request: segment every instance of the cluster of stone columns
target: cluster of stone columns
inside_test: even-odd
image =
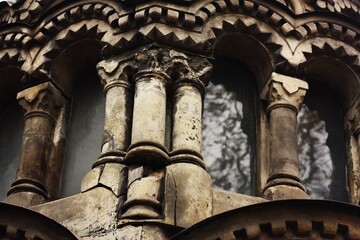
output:
[[[286,199],[309,198],[299,177],[299,164],[297,138],[297,116],[309,85],[305,81],[279,74],[273,73],[269,82],[262,93],[262,98],[268,101],[267,113],[270,124],[270,152],[269,177],[263,191],[264,196],[270,199]]]
[[[19,92],[17,98],[24,111],[24,116],[25,124],[19,163],[15,181],[12,185],[8,193],[8,197],[5,201],[19,205],[26,206],[35,205],[57,197],[60,191],[61,175],[63,165],[65,142],[65,137],[63,129],[64,128],[62,119],[66,118],[65,107],[67,101],[56,87],[49,82],[46,82]]]
[[[128,189],[127,198],[123,206],[123,218],[135,219],[142,218],[147,219],[163,217],[164,206],[165,170],[167,165],[184,162],[204,166],[201,155],[201,147],[202,131],[201,124],[203,91],[211,68],[210,63],[205,59],[189,57],[173,50],[165,49],[147,49],[135,55],[134,70],[135,93],[131,144],[124,160],[129,167]],[[172,115],[172,125],[166,125],[167,115]],[[172,131],[172,139],[166,139],[166,131]],[[172,113],[167,107],[172,100]],[[172,145],[171,149],[167,149],[166,145]]]
[[[191,205],[191,200],[198,206],[202,205],[195,201],[211,202],[211,180],[206,174],[201,152],[202,146],[202,118],[204,90],[208,82],[212,67],[206,58],[190,56],[167,48],[147,48],[136,54],[134,58],[127,59],[113,58],[100,62],[97,67],[100,79],[103,85],[106,102],[105,111],[104,137],[99,158],[93,165],[93,169],[84,179],[81,190],[84,192],[99,185],[110,188],[117,196],[123,196],[120,213],[122,219],[158,219],[164,216],[164,198],[169,179],[173,179],[175,185],[178,178],[188,175],[187,184],[178,183],[176,187],[186,193],[186,204],[180,204],[189,208],[182,213],[197,212]],[[65,109],[67,101],[57,89],[49,82],[22,91],[18,95],[18,99],[25,112],[25,127],[19,167],[16,179],[9,192],[8,202],[21,202],[20,198],[25,199],[19,204],[27,206],[41,203],[54,197],[59,191],[64,152],[56,146],[55,139],[63,139],[65,134],[60,134],[66,118]],[[298,198],[308,198],[299,177],[299,170],[296,126],[296,117],[308,87],[306,82],[279,74],[273,73],[261,96],[269,102],[267,112],[270,124],[270,174],[263,192],[264,196],[271,199]],[[199,219],[211,216],[209,204],[203,204],[208,206],[199,215]],[[166,122],[170,116],[171,123]],[[209,192],[201,191],[208,188]]]
[[[211,71],[211,65],[206,58],[192,57],[176,51],[164,48],[147,48],[136,54],[133,58],[124,60],[119,57],[115,57],[100,62],[97,67],[100,79],[103,84],[106,101],[104,136],[101,155],[82,182],[82,193],[98,186],[104,186],[112,189],[116,195],[122,197],[122,202],[119,203],[122,222],[142,220],[164,219],[166,204],[164,200],[168,183],[182,177],[175,169],[180,170],[182,174],[191,173],[189,179],[193,185],[187,184],[198,193],[186,197],[190,202],[195,198],[200,199],[206,196],[205,201],[210,201],[211,181],[205,170],[201,154],[202,140],[202,117],[204,89]],[[199,219],[210,216],[210,211],[205,211],[199,214]],[[206,185],[208,193],[204,194],[197,190]],[[179,184],[178,189],[184,189],[183,194],[189,186]],[[116,169],[120,172],[114,179]],[[210,204],[202,204],[210,209]],[[194,185],[200,185],[197,189]]]

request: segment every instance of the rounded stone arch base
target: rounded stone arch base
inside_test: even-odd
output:
[[[170,240],[193,240],[197,239],[208,240],[237,240],[260,239],[264,240],[269,239],[275,240],[286,239],[353,239],[360,239],[360,207],[339,202],[316,200],[284,200],[262,203],[253,205],[233,210],[214,216],[199,223],[181,232]]]
[[[39,240],[74,240],[78,239],[66,228],[60,224],[53,220],[37,212],[21,207],[3,203],[0,203],[0,239],[12,239],[16,240],[20,239]]]

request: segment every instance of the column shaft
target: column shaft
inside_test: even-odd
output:
[[[166,91],[165,86],[167,79],[160,74],[147,73],[136,77],[136,81],[134,105],[133,123],[132,140],[131,139],[132,144],[140,142],[154,142],[163,145],[165,144],[165,131],[166,109]]]
[[[10,189],[9,194],[27,189],[40,195],[46,199],[47,197],[47,190],[45,185],[45,181],[47,169],[47,160],[52,141],[52,133],[54,126],[53,121],[48,118],[45,114],[33,114],[35,113],[26,115],[22,145],[18,169],[16,177],[16,181],[12,184],[12,188]]]
[[[133,95],[133,89],[130,81],[132,67],[127,60],[124,61],[116,57],[100,62],[97,66],[98,73],[101,81],[104,87],[105,103],[105,111],[104,134],[101,149],[101,154],[97,161],[93,164],[93,168],[84,178],[81,185],[81,191],[84,192],[98,186],[106,186],[113,191],[116,196],[125,195],[127,182],[127,167],[124,163],[124,158],[128,147],[130,143],[131,119]]]
[[[271,176],[270,180],[280,177],[285,177],[294,178],[299,181],[298,177],[299,175],[298,156],[297,135],[296,129],[297,125],[296,112],[292,109],[284,107],[273,109],[270,113],[270,161],[271,169],[270,176]]]
[[[131,111],[128,110],[132,107],[131,101],[132,102],[130,91],[130,86],[124,84],[124,86],[116,85],[110,88],[106,91],[105,126],[105,133],[111,138],[106,140],[108,141],[104,141],[102,148],[102,153],[110,152],[115,151],[125,151],[130,144],[130,136],[129,132],[130,126],[130,115]]]
[[[132,129],[131,144],[125,159],[128,165],[144,164],[153,168],[164,167],[168,160],[168,151],[165,145],[166,118],[167,88],[171,79],[168,73],[172,65],[172,59],[168,49],[145,49],[135,56],[134,67],[135,73],[134,77],[135,85],[135,90],[133,114]]]
[[[198,165],[203,168],[205,167],[202,157],[202,121],[203,101],[204,89],[207,84],[211,74],[212,66],[210,62],[205,58],[189,56],[179,53],[175,54],[174,62],[176,74],[174,74],[176,77],[173,88],[173,102],[174,106],[173,111],[173,121],[172,142],[171,163],[189,163]]]
[[[189,85],[182,85],[181,87],[177,88],[174,94],[174,112],[173,121],[174,125],[173,132],[173,143],[172,148],[174,152],[179,150],[186,149],[200,155],[202,146],[202,98],[201,94],[197,88],[193,86]]]
[[[97,166],[106,162],[115,162],[119,163],[123,161],[127,149],[130,144],[131,115],[132,109],[132,90],[131,86],[127,81],[117,80],[110,83],[104,86],[105,98],[105,115],[104,134],[100,157],[93,167]]]

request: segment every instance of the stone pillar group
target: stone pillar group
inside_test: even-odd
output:
[[[177,194],[177,198],[184,202],[179,209],[172,209],[171,212],[178,211],[180,219],[181,214],[199,213],[188,220],[202,219],[211,215],[211,180],[205,170],[201,154],[202,140],[202,117],[204,88],[207,83],[211,70],[211,65],[206,59],[191,57],[173,50],[157,48],[143,50],[135,56],[134,65],[134,78],[135,87],[131,144],[124,160],[129,169],[128,176],[128,186],[126,200],[122,206],[121,211],[121,218],[130,220],[145,219],[152,220],[157,219],[174,224],[175,220],[163,219],[169,217],[167,204],[171,201],[169,195]],[[176,181],[180,183],[172,193],[167,193],[167,185]],[[171,124],[166,123],[170,116]],[[170,131],[171,139],[166,138]],[[174,106],[169,110],[168,105]],[[187,208],[182,211],[181,208]]]

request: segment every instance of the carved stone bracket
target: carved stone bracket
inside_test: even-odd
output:
[[[56,121],[61,108],[67,103],[60,91],[55,88],[50,82],[46,82],[33,87],[29,88],[19,93],[17,98],[25,113],[25,123],[22,147],[20,155],[20,161],[17,174],[16,179],[8,193],[10,202],[22,205],[27,205],[36,204],[48,199],[48,186],[50,181],[60,181],[61,177],[59,173],[50,174],[48,170],[52,160],[49,152],[54,148],[53,137]],[[16,199],[16,193],[31,193],[37,196],[27,200],[24,198]],[[15,196],[12,202],[12,195]]]
[[[269,83],[262,93],[262,97],[268,100],[269,104],[267,111],[269,116],[270,128],[270,172],[267,184],[264,189],[264,195],[268,198],[272,199],[301,198],[309,198],[305,193],[305,188],[302,184],[299,178],[299,165],[297,139],[297,122],[296,117],[309,85],[301,80],[279,74],[273,73]]]

